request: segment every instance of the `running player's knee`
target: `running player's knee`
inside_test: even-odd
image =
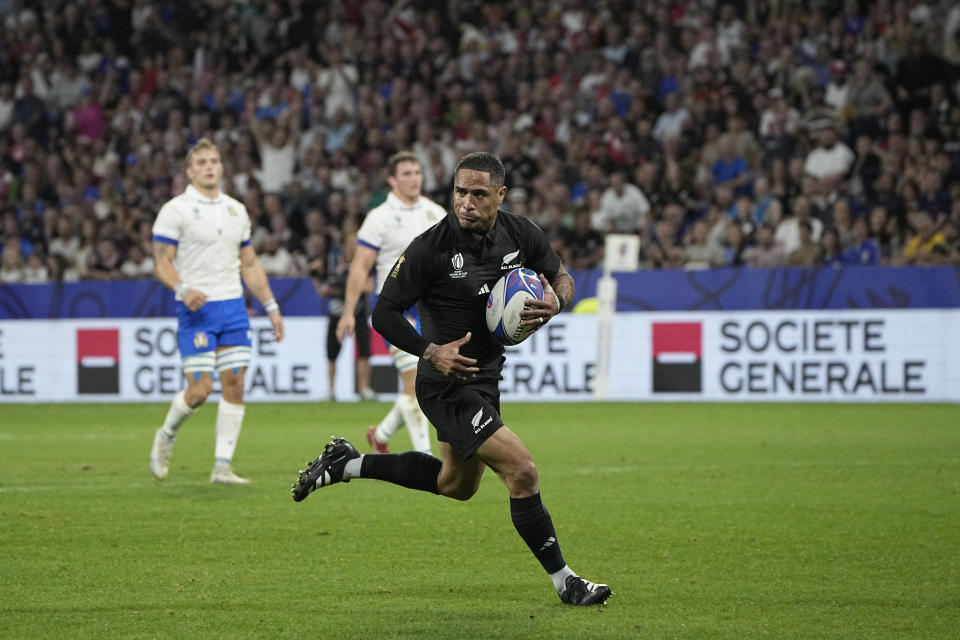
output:
[[[512,495],[523,493],[530,493],[535,492],[538,485],[538,472],[536,467],[532,460],[528,458],[522,462],[516,465],[512,472],[508,475],[509,487]]]

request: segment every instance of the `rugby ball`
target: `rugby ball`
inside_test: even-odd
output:
[[[498,280],[488,295],[486,310],[486,324],[494,340],[500,344],[507,346],[518,344],[527,338],[535,326],[526,327],[521,325],[521,313],[528,298],[542,300],[544,296],[542,285],[536,273],[529,268],[518,268],[508,272]]]

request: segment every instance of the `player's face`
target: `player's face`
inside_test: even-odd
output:
[[[212,149],[199,149],[192,154],[191,161],[187,169],[188,178],[195,187],[206,190],[217,189],[223,173],[223,169],[219,152]]]
[[[423,178],[421,168],[419,163],[411,161],[404,161],[397,164],[395,176],[388,176],[388,183],[401,199],[409,203],[417,200],[421,193]]]
[[[475,233],[486,234],[495,224],[498,205],[503,202],[506,191],[506,186],[495,187],[490,181],[490,174],[471,169],[461,169],[454,178],[454,212],[462,229]]]

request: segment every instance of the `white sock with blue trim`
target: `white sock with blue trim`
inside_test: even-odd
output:
[[[189,407],[185,401],[185,389],[176,394],[171,404],[162,427],[164,434],[171,440],[175,439],[178,430],[184,421],[197,410]]]
[[[430,454],[431,450],[429,428],[429,423],[419,406],[416,397],[408,394],[401,394],[398,403],[399,408],[410,437],[413,449],[420,452]]]
[[[245,405],[231,403],[221,398],[219,402],[216,424],[216,436],[215,459],[217,465],[229,465],[235,450],[245,411]]]
[[[392,437],[403,423],[403,420],[399,406],[400,398],[401,394],[396,399],[393,405],[388,413],[377,426],[376,431],[376,437],[379,442],[384,443],[389,442]]]

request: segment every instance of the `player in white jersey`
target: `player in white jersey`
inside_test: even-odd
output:
[[[345,308],[337,327],[337,337],[341,341],[355,330],[354,309],[361,294],[371,269],[376,265],[378,294],[386,277],[411,240],[447,216],[444,208],[421,195],[423,177],[420,163],[412,152],[402,151],[392,155],[387,164],[388,182],[391,188],[385,202],[368,212],[358,232],[356,253],[351,264],[346,287]],[[402,389],[390,411],[379,424],[368,429],[367,438],[372,448],[379,453],[388,453],[387,443],[402,424],[406,425],[414,449],[426,453],[431,451],[429,425],[415,397],[415,383],[418,358],[391,345],[390,350],[402,380]]]
[[[161,481],[167,476],[175,438],[180,426],[207,398],[212,391],[214,370],[218,371],[222,390],[216,421],[215,463],[210,478],[211,482],[242,484],[250,482],[232,472],[230,465],[241,428],[245,409],[243,402],[244,376],[251,357],[251,331],[243,296],[242,279],[267,311],[277,341],[282,340],[284,333],[283,320],[264,271],[251,244],[251,224],[245,205],[218,190],[223,171],[219,152],[212,142],[203,137],[186,155],[186,172],[191,183],[182,194],[170,200],[161,208],[153,227],[155,276],[176,294],[178,319],[178,343],[187,387],[175,396],[162,426],[156,431],[150,459],[151,472]]]

